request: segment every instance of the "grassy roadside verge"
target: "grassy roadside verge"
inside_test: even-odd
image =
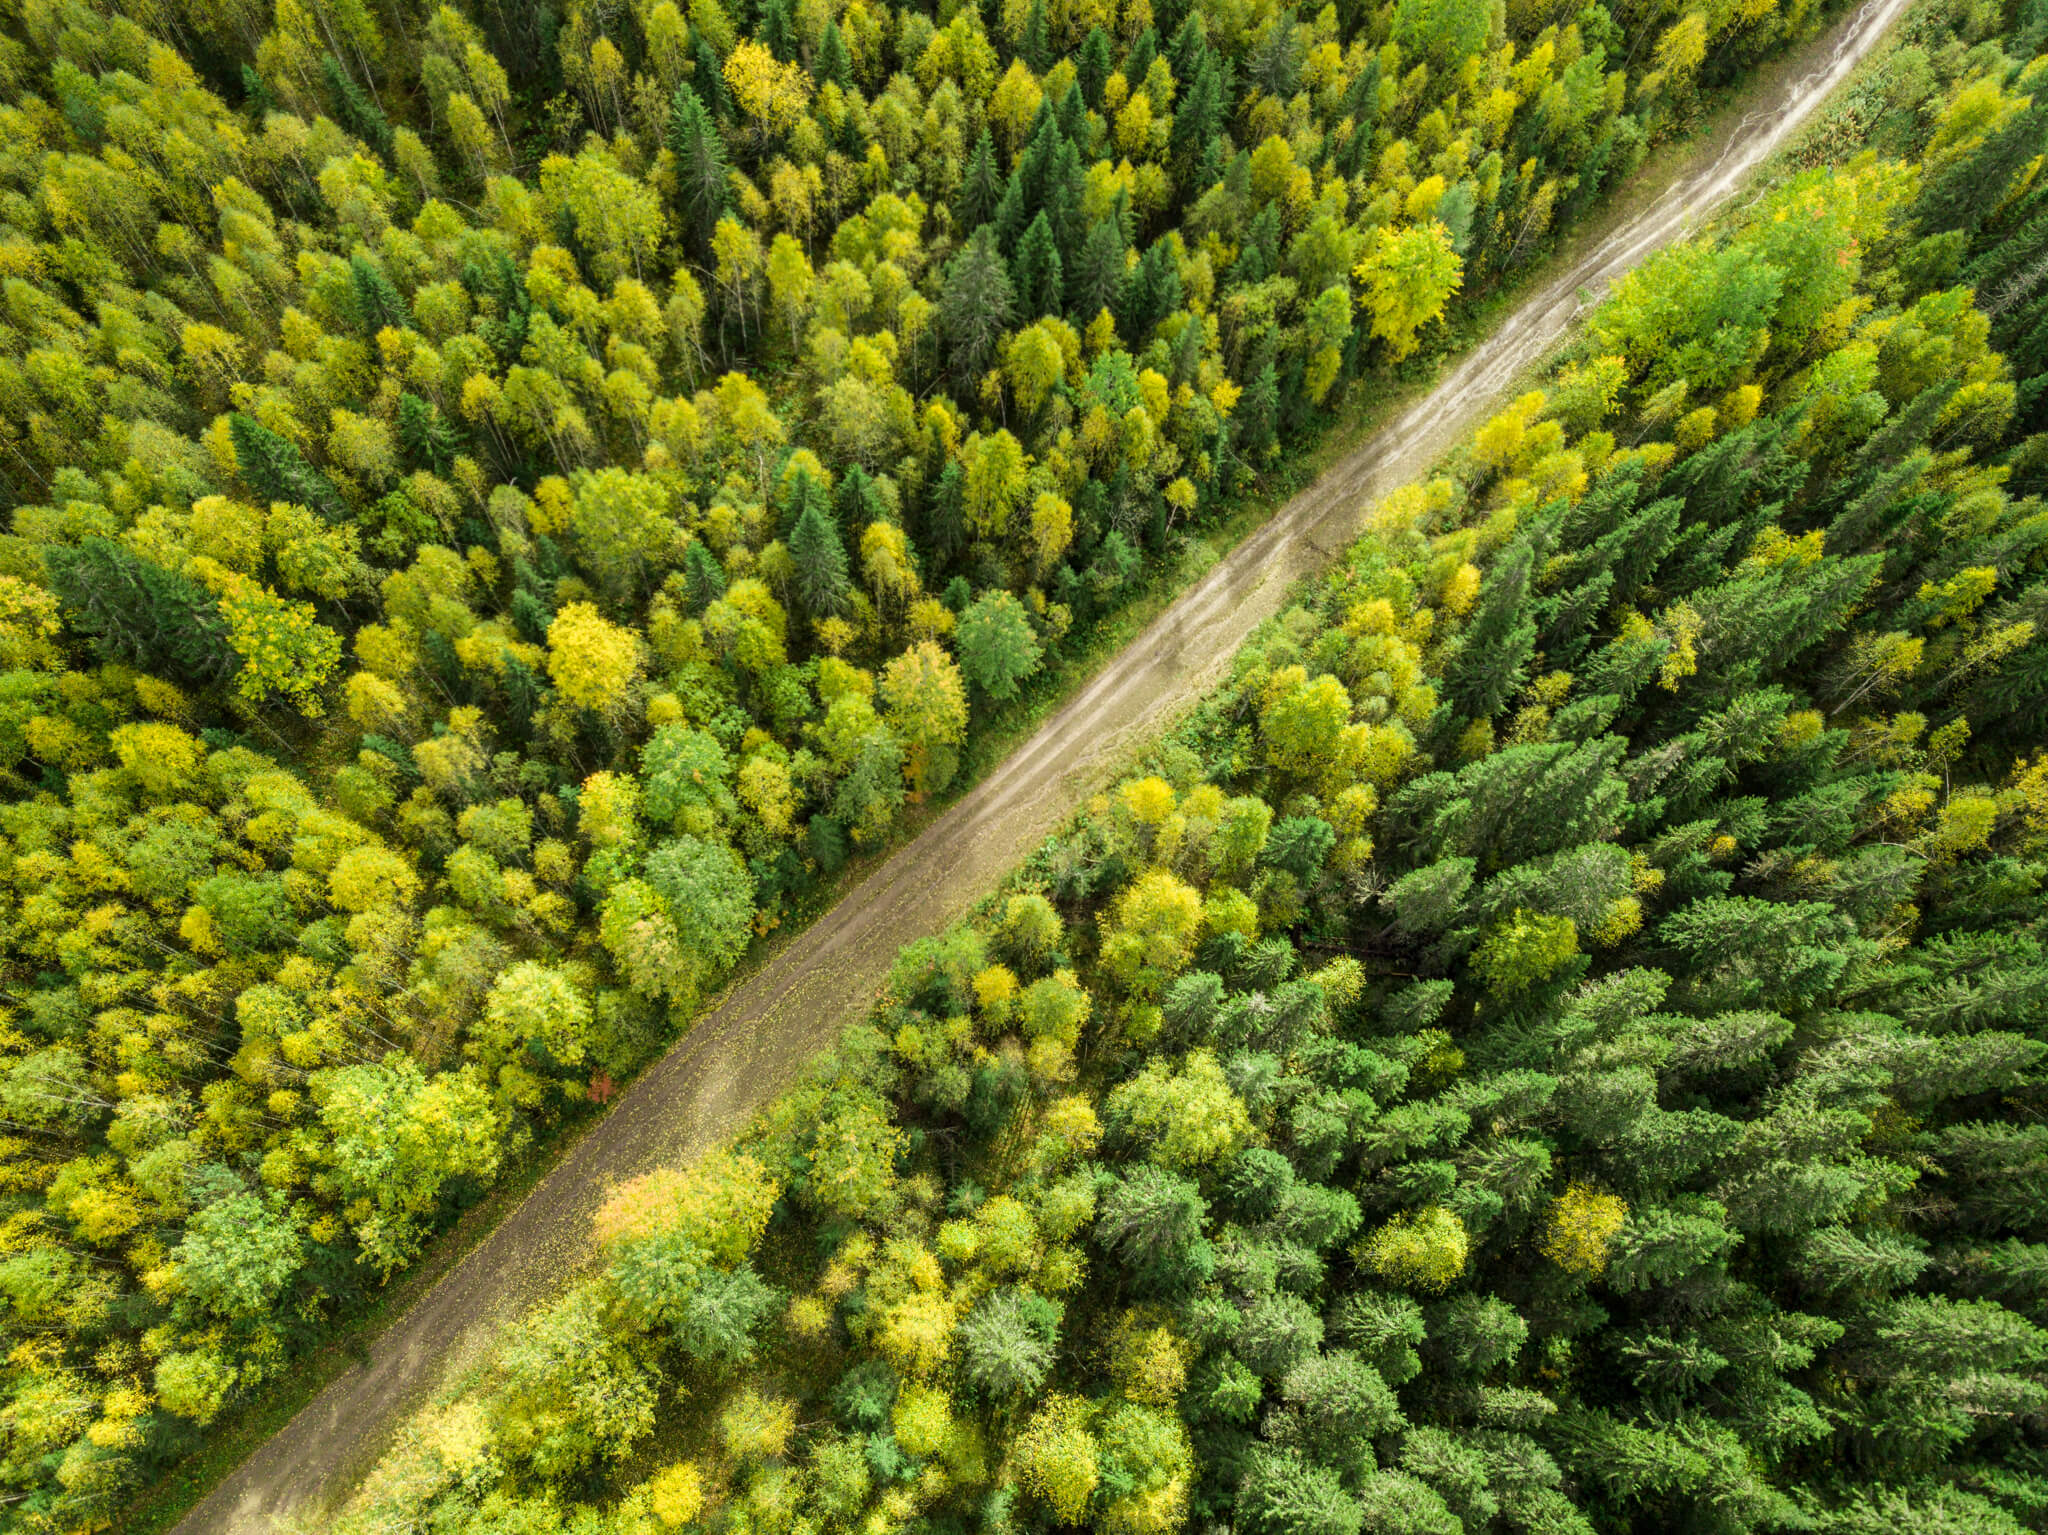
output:
[[[1542,258],[1462,310],[1427,356],[1394,373],[1355,381],[1309,445],[1291,453],[1256,494],[1242,496],[1191,530],[1177,556],[1156,562],[1116,609],[1069,643],[1068,654],[1015,700],[981,719],[952,791],[908,812],[890,843],[852,862],[795,909],[779,930],[756,943],[730,985],[742,982],[1002,761],[1066,701],[1113,662],[1126,644],[1202,574],[1358,441],[1415,397],[1536,285],[1663,191],[1675,165],[1786,70],[1798,68],[1811,44],[1802,41],[1694,114],[1684,135],[1664,143],[1586,219],[1560,235]],[[167,1531],[262,1442],[368,1354],[378,1337],[449,1272],[564,1158],[604,1111],[586,1104],[565,1117],[558,1129],[509,1164],[495,1188],[431,1245],[422,1261],[371,1302],[334,1327],[325,1342],[295,1360],[290,1370],[218,1420],[205,1446],[180,1462],[139,1496],[115,1529],[130,1535]]]

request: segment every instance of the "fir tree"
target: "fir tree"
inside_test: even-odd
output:
[[[1278,204],[1270,202],[1261,207],[1248,229],[1237,260],[1231,270],[1233,283],[1248,285],[1259,283],[1276,274],[1279,263],[1281,228]]]
[[[1044,0],[1031,0],[1023,34],[1019,44],[1019,54],[1034,73],[1042,75],[1050,68],[1053,60]]]
[[[406,329],[411,327],[410,309],[403,296],[378,264],[359,251],[350,257],[349,270],[358,324],[367,336],[373,337],[385,327]]]
[[[1092,27],[1076,58],[1076,80],[1086,105],[1092,110],[1100,110],[1102,103],[1102,91],[1113,65],[1111,44],[1108,36],[1098,24]]]
[[[1926,183],[1911,210],[1918,227],[1933,234],[1954,231],[1972,233],[2003,202],[2019,172],[2048,147],[2048,102],[2037,91],[2033,103],[1985,139],[1976,149],[1957,158]]]
[[[968,535],[965,519],[965,479],[963,470],[957,461],[948,459],[933,490],[925,528],[927,545],[941,562],[951,559],[966,543]]]
[[[260,119],[277,108],[276,96],[252,65],[246,62],[241,65],[240,74],[244,106],[255,116]]]
[[[1279,402],[1278,376],[1268,348],[1263,360],[1246,386],[1232,418],[1237,429],[1236,438],[1246,460],[1254,465],[1262,464],[1276,440]]]
[[[761,9],[757,38],[777,58],[786,62],[796,60],[797,54],[794,25],[791,18],[788,0],[767,0]]]
[[[409,392],[400,395],[397,417],[397,429],[401,448],[414,468],[445,474],[452,465],[461,445],[461,437],[436,406]]]
[[[847,540],[856,544],[867,527],[874,522],[891,520],[888,506],[875,480],[858,463],[849,467],[832,497],[833,513]]]
[[[1116,313],[1121,306],[1126,264],[1124,243],[1113,220],[1103,218],[1092,227],[1068,276],[1067,293],[1067,311],[1077,324],[1085,325],[1104,309]]]
[[[1122,72],[1133,90],[1139,89],[1159,51],[1158,35],[1154,27],[1147,25],[1134,41],[1125,61]]]
[[[779,524],[780,534],[785,540],[790,537],[798,522],[809,508],[815,505],[830,516],[837,516],[833,495],[805,468],[799,465],[791,473],[784,488]]]
[[[836,22],[828,22],[822,33],[816,55],[812,62],[812,75],[821,84],[832,83],[844,88],[852,83],[851,64],[846,52],[842,33]]]
[[[1195,162],[1214,143],[1223,121],[1225,106],[1220,69],[1205,53],[1197,72],[1175,112],[1170,137],[1171,152],[1177,160]]]
[[[1154,324],[1180,307],[1182,295],[1178,266],[1171,246],[1163,239],[1153,243],[1130,274],[1124,289],[1124,308],[1119,314],[1120,327],[1134,347],[1148,343]]]
[[[1176,81],[1187,82],[1195,78],[1202,63],[1210,57],[1203,14],[1198,9],[1191,11],[1174,32],[1167,53],[1170,68]]]
[[[75,547],[51,546],[44,556],[53,589],[62,600],[67,624],[91,638],[102,657],[199,686],[218,684],[233,675],[239,664],[212,594],[182,574],[165,569],[107,538],[92,538]]]
[[[722,75],[722,63],[706,37],[698,33],[693,42],[694,72],[691,79],[700,92],[704,109],[715,119],[732,119],[733,105]]]
[[[1535,650],[1536,630],[1533,609],[1526,599],[1534,555],[1526,539],[1520,539],[1502,557],[1481,591],[1479,608],[1456,642],[1455,650],[1446,662],[1441,693],[1447,707],[1466,719],[1490,719],[1524,686],[1528,663]]]

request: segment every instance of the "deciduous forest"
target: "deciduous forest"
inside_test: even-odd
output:
[[[1923,6],[1761,192],[1708,237],[1668,249],[1619,284],[1545,382],[1488,422],[1444,470],[1379,502],[1370,535],[1239,655],[1229,678],[1132,776],[1091,802],[968,926],[905,946],[872,1022],[727,1152],[620,1188],[597,1221],[598,1271],[523,1325],[476,1380],[414,1418],[340,1524],[344,1531],[1244,1531],[1253,1535],[1670,1530],[2012,1535],[2048,1524],[2048,1124],[2043,1124],[2048,910],[2048,516],[2042,511],[2048,108],[2036,103],[2048,17]]]
[[[513,1162],[677,1038],[746,952],[957,780],[963,750],[1298,446],[1424,358],[1704,101],[1823,19],[1800,0],[1395,0],[1304,9],[1235,0],[365,4],[362,0],[15,0],[0,28],[0,1316],[0,1522],[42,1535],[99,1528],[420,1253]],[[599,1223],[603,1264],[407,1430],[345,1520],[353,1532],[1151,1530],[2016,1530],[2048,1527],[2048,1126],[2042,1123],[2048,679],[2048,321],[2042,6],[1928,0],[1757,201],[1623,281],[1543,387],[1512,404],[1240,656],[1228,683],[1029,865],[975,925],[906,947],[873,1023],[731,1150],[620,1190]]]

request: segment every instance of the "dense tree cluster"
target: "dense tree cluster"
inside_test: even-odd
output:
[[[1225,0],[882,5],[875,0],[483,0],[470,6],[325,0],[25,0],[0,27],[0,931],[3,937],[0,1517],[40,1531],[93,1526],[489,1185],[507,1157],[674,1038],[754,938],[956,776],[967,735],[1180,549],[1189,528],[1327,416],[1345,389],[1445,335],[1452,304],[1492,288],[1714,86],[1815,24],[1810,3],[1681,6],[1422,0],[1298,9]]]
[[[873,1531],[1231,1528],[1265,1535],[1672,1530],[2017,1533],[2048,1520],[2048,1038],[2048,767],[2041,686],[2048,556],[2032,384],[2016,384],[1992,337],[2033,338],[2048,309],[2039,269],[2008,258],[2044,237],[2036,22],[1973,48],[1968,17],[1931,9],[1876,75],[1929,69],[1939,89],[1894,95],[1860,130],[1883,154],[1784,176],[1720,236],[1676,247],[1621,284],[1547,383],[1486,424],[1439,478],[1387,496],[1366,540],[1242,651],[1227,682],[1131,778],[1095,800],[972,924],[904,948],[872,1024],[719,1159],[623,1189],[599,1223],[605,1264],[530,1334],[586,1338],[573,1373],[522,1335],[482,1384],[420,1417],[358,1497],[343,1529]],[[2003,270],[2002,304],[1960,279]]]

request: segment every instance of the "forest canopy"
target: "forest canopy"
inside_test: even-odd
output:
[[[2048,1039],[2048,648],[2041,347],[2048,15],[1986,38],[1961,14],[1925,5],[1723,229],[1673,247],[1618,284],[1544,382],[1488,420],[1439,472],[1376,503],[1368,535],[1242,649],[1223,684],[961,927],[904,946],[871,1020],[725,1153],[623,1187],[597,1221],[598,1264],[471,1383],[424,1410],[358,1492],[339,1528],[862,1531],[1240,1530],[1260,1535],[1668,1530],[2013,1535],[2048,1525]],[[571,1367],[533,1335],[603,1339]]]
[[[1139,593],[1171,586],[1197,534],[1286,476],[1286,455],[1454,342],[1484,302],[1721,88],[1825,19],[1807,0],[1667,3],[954,0],[541,0],[21,0],[0,23],[0,1524],[41,1533],[102,1528],[407,1266],[467,1207],[684,1031],[761,937],[818,909],[850,858],[877,853]],[[2039,330],[2033,20],[1977,5],[1930,8],[1836,131],[1883,157],[1787,187],[1741,236],[1660,257],[1614,299],[1554,386],[1491,423],[1456,474],[1388,512],[1384,592],[1291,614],[1265,674],[1081,833],[993,936],[947,939],[943,987],[905,964],[886,1050],[866,1052],[831,1146],[747,1148],[613,1210],[607,1269],[524,1339],[489,1405],[431,1442],[475,1450],[444,1527],[554,1527],[562,1499],[638,1508],[618,1463],[669,1417],[688,1369],[746,1384],[719,1408],[720,1455],[655,1478],[645,1507],[672,1526],[836,1466],[827,1524],[934,1477],[920,1518],[944,1520],[1009,1486],[1016,1517],[1163,1526],[1236,1498],[1232,1454],[1174,1381],[1225,1367],[1170,1288],[1131,1295],[1116,1415],[1058,1313],[1106,1252],[1144,1276],[1216,1247],[1222,1180],[1291,1177],[1228,1214],[1246,1230],[1306,1200],[1270,1349],[1230,1370],[1233,1432],[1251,1433],[1290,1336],[1315,1330],[1306,1255],[1448,1293],[1490,1255],[1485,1225],[1435,1169],[1365,1199],[1353,1232],[1337,1196],[1412,1150],[1393,1130],[1369,1163],[1336,1122],[1432,1114],[1481,1046],[1432,1042],[1404,1088],[1293,1052],[1313,1040],[1492,1027],[1475,994],[1539,1008],[1637,930],[1706,956],[1752,909],[1687,904],[1724,874],[1726,901],[1776,901],[1796,988],[1658,959],[1676,1016],[1730,1016],[1758,1079],[1825,1005],[1881,1010],[1864,943],[1946,995],[1992,965],[1949,929],[2026,941],[2026,786],[2043,686],[2034,492]],[[1542,1250],[1581,1274],[1648,1198],[1564,1148]],[[889,1339],[828,1442],[759,1365],[773,1337],[860,1348]],[[1293,1440],[1257,1498],[1379,1497],[1310,1446],[1359,1437],[1342,1416]],[[1725,812],[1706,800],[1776,729],[1807,754]],[[1217,1009],[1285,1013],[1272,1049],[1189,1020],[1208,975]],[[915,1257],[924,1178],[979,1232]],[[1408,1412],[1342,1360],[1328,1378],[1376,1426]],[[837,1292],[762,1246],[828,1232]],[[1066,1204],[1046,1215],[1020,1149],[1048,1124],[1065,1140],[1040,1177]],[[1568,843],[1517,821],[1528,785],[1570,813]],[[1949,1133],[1907,1092],[1884,1135]],[[1460,992],[1384,998],[1395,970]],[[854,1338],[855,1293],[898,1320]],[[1721,1198],[1688,1168],[1670,1198]],[[1047,1389],[1029,1423],[991,1413]],[[965,1264],[1002,1283],[954,1295]]]

